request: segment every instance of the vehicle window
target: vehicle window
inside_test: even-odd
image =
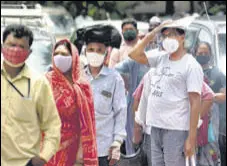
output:
[[[197,44],[200,42],[206,42],[210,44],[211,45],[212,53],[214,56],[211,57],[210,64],[212,65],[216,65],[217,61],[217,59],[215,51],[215,43],[213,41],[212,37],[213,37],[211,33],[204,29],[201,29],[199,34]]]
[[[189,27],[186,32],[185,41],[185,48],[186,48],[188,52],[192,53],[194,51],[192,50],[196,43],[197,39],[196,39],[199,29],[195,27]]]
[[[202,42],[202,41],[205,42],[209,42],[207,43],[212,44],[212,38],[211,34],[207,31],[203,29],[201,29],[201,30],[198,37],[199,37],[199,41]]]
[[[218,41],[219,43],[218,42],[219,46],[220,56],[226,56],[226,34],[219,34],[218,37]]]
[[[220,56],[225,56],[226,58],[226,24],[223,24],[219,25],[218,30],[219,32],[218,37],[218,41]]]
[[[226,75],[226,33],[221,33],[223,34],[219,34],[218,37],[218,42],[219,50],[220,54],[219,63],[218,65],[222,72]]]

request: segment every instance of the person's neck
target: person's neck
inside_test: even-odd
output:
[[[94,78],[96,78],[100,72],[103,66],[97,67],[93,67],[89,65],[89,67],[91,74],[93,77]]]
[[[184,47],[180,47],[178,50],[170,55],[170,60],[175,61],[180,60],[186,53],[186,49],[185,51]]]
[[[210,68],[210,65],[209,64],[205,64],[203,65],[202,66],[203,70],[206,70]]]
[[[131,41],[125,41],[126,44],[132,46],[136,45],[139,39],[138,36],[135,40]]]
[[[3,63],[4,67],[7,73],[11,78],[15,78],[22,70],[24,66],[24,65],[20,67],[12,67],[8,65],[4,62]]]

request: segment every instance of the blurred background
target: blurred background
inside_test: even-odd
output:
[[[173,15],[179,13],[187,13],[191,14],[197,12],[195,13],[203,14],[205,13],[203,5],[203,1],[1,1],[1,4],[34,4],[38,3],[45,7],[49,7],[60,6],[65,8],[72,16],[74,18],[79,15],[83,9],[87,9],[89,17],[90,15],[94,20],[117,19],[122,19],[128,17],[133,17],[138,20],[143,21],[148,21],[151,17],[155,15],[160,16],[167,16]],[[226,14],[226,1],[206,1],[207,5],[209,14],[214,15],[219,15]]]
[[[204,40],[212,44],[214,52],[217,52],[217,58],[220,51],[221,55],[225,55],[225,51],[226,35],[226,1],[1,1],[1,34],[6,26],[13,23],[18,23],[27,25],[33,30],[35,37],[35,41],[33,45],[33,54],[41,54],[45,58],[40,58],[40,56],[31,56],[28,61],[31,65],[36,67],[39,71],[43,72],[47,69],[51,62],[51,52],[55,42],[64,38],[68,38],[72,43],[76,45],[80,52],[84,43],[77,42],[77,30],[81,28],[96,24],[110,24],[117,28],[121,34],[121,27],[122,21],[126,18],[133,18],[137,20],[138,31],[141,38],[147,33],[151,24],[151,18],[154,16],[158,16],[162,22],[169,19],[177,19],[182,17],[195,15],[203,20],[204,23],[200,22],[195,23],[191,28],[187,30],[187,44],[190,51],[192,51],[198,40]],[[216,38],[216,33],[221,34],[220,41],[222,41],[215,45]],[[200,30],[204,28],[204,32]]]

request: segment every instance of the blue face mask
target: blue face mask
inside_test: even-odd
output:
[[[202,65],[208,64],[209,60],[210,62],[211,57],[208,55],[197,55],[196,58],[197,62],[201,64]]]

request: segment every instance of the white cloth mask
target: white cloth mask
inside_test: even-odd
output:
[[[67,56],[60,55],[56,55],[55,57],[54,55],[54,62],[57,68],[63,73],[65,73],[71,69],[72,65],[72,57],[71,55]]]
[[[89,53],[90,52],[86,52],[86,55],[88,63],[89,64],[93,67],[100,67],[103,63],[105,58],[105,54],[99,54],[95,52]]]
[[[162,45],[165,51],[171,54],[172,53],[176,52],[179,47],[179,42],[175,39],[167,38],[163,40]]]

